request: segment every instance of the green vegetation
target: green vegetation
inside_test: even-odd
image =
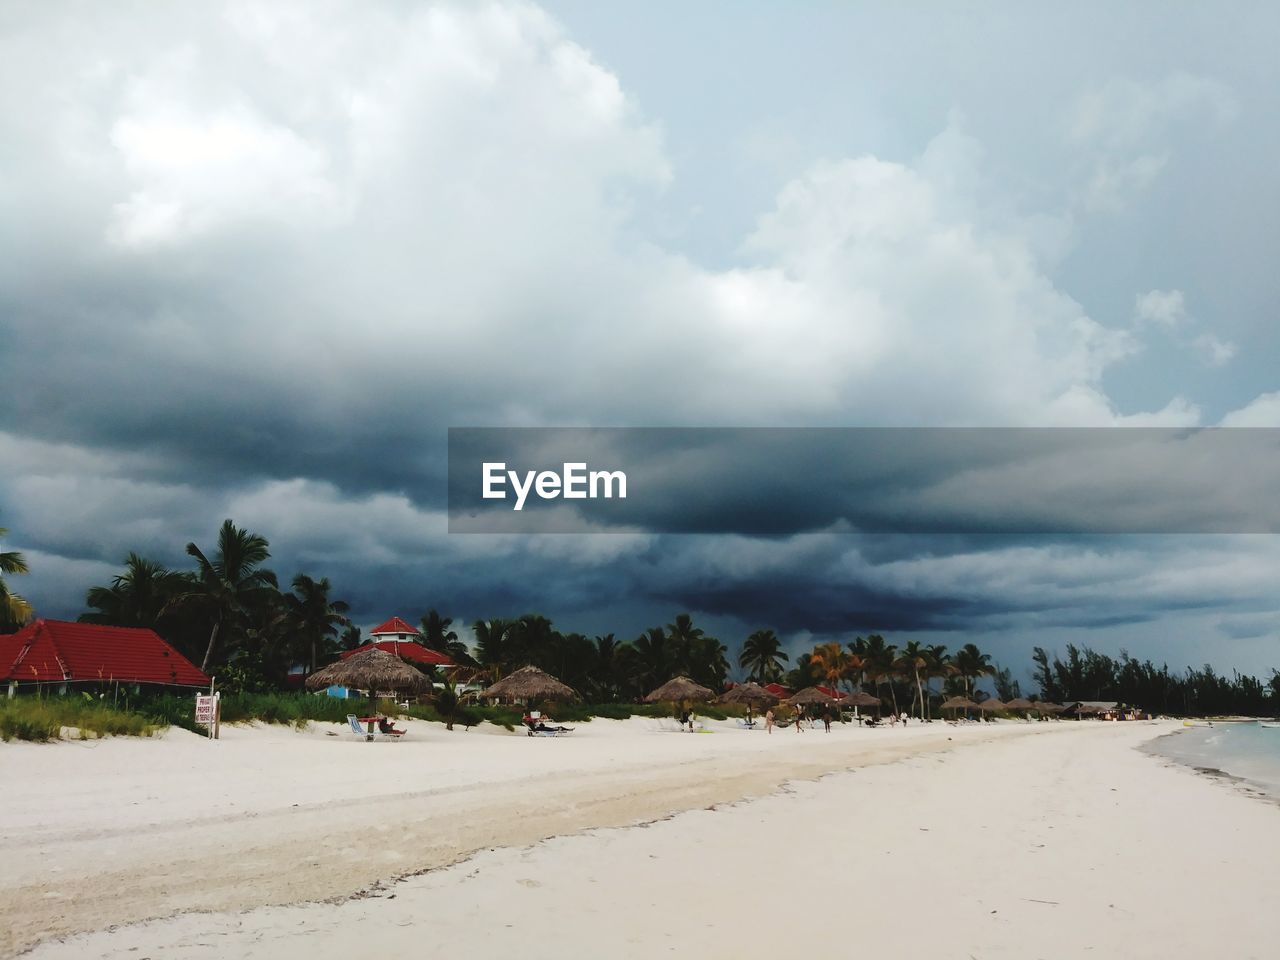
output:
[[[75,728],[80,738],[103,736],[149,736],[167,726],[164,722],[138,712],[120,708],[87,695],[40,698],[28,697],[0,700],[0,739],[42,742],[59,739],[64,727]]]

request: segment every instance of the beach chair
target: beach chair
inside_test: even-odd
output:
[[[540,715],[527,717],[521,721],[526,729],[527,736],[532,737],[536,736],[555,737],[565,735],[573,732],[573,728],[569,728],[561,725],[552,726],[547,724]]]
[[[353,733],[365,741],[383,740],[392,741],[399,740],[406,731],[402,730],[397,730],[387,733],[380,730],[375,726],[372,732],[364,725],[356,715],[348,715],[347,719]]]

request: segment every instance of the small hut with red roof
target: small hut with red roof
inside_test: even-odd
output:
[[[152,630],[39,619],[11,635],[0,635],[0,682],[8,682],[11,697],[20,685],[56,685],[63,693],[72,684],[113,683],[200,688],[209,686],[210,678]]]

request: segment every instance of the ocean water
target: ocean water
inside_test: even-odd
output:
[[[1265,726],[1258,722],[1216,722],[1211,725],[1199,725],[1186,728],[1174,734],[1158,738],[1148,746],[1151,752],[1193,767],[1219,771],[1244,780],[1280,800],[1280,727]]]

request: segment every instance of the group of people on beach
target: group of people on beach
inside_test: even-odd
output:
[[[828,705],[817,718],[807,718],[803,705],[798,707],[793,722],[794,727],[798,733],[803,731],[806,721],[811,725],[819,719],[823,722],[825,732],[830,732],[832,724],[836,717],[835,711]],[[908,721],[908,716],[904,711],[900,716],[891,714],[887,719],[878,718],[866,718],[865,725],[871,727],[886,723],[893,725],[900,723],[905,727]],[[773,710],[769,709],[764,715],[766,732],[771,734],[777,720]],[[859,723],[864,723],[863,718],[859,717]]]

